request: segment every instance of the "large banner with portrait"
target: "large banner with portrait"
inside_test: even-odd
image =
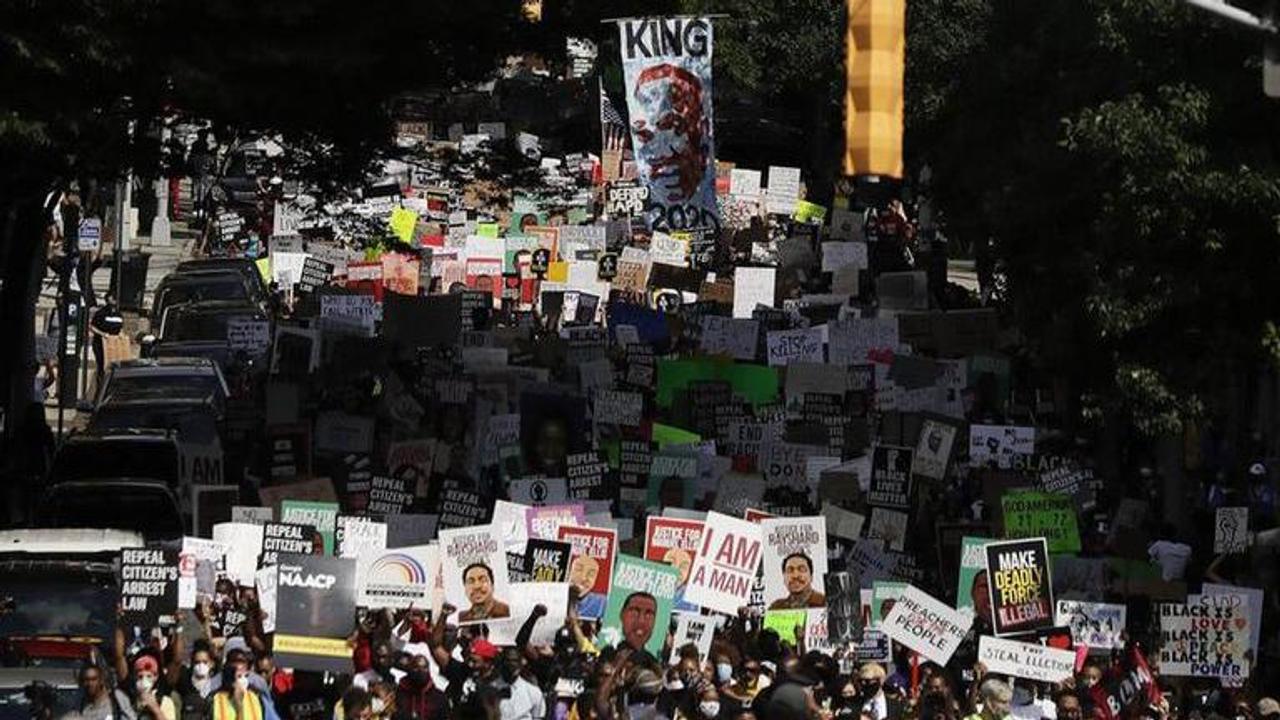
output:
[[[665,232],[704,229],[719,230],[715,188],[715,169],[712,112],[712,66],[713,36],[711,20],[703,17],[631,18],[619,22],[621,54],[637,176],[650,189],[644,217],[651,228]]]

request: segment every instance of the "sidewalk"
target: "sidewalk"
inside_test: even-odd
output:
[[[187,224],[193,210],[189,181],[185,180],[181,184],[179,199],[180,220],[170,220],[172,244],[165,246],[152,245],[150,237],[150,227],[139,228],[139,232],[129,246],[150,255],[145,287],[144,306],[150,307],[155,289],[164,277],[172,272],[178,264],[192,256],[199,233]],[[57,310],[57,278],[49,272],[43,280],[33,320],[37,336],[44,336],[49,315]],[[100,299],[110,287],[112,246],[107,242],[101,255],[103,263],[92,275],[92,282],[95,293]],[[132,312],[125,312],[124,336],[129,337],[133,356],[138,356],[139,347],[134,340],[138,334],[148,328],[148,319]],[[92,397],[96,365],[91,348],[82,355],[86,366],[80,376],[86,380],[80,384],[81,399]],[[89,414],[69,408],[63,411],[64,432],[84,427]],[[58,413],[57,398],[45,401],[46,418],[56,435]]]

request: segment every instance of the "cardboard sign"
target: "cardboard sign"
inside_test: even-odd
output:
[[[775,301],[776,279],[776,268],[739,267],[735,269],[734,284],[733,318],[750,319],[757,304],[773,307]]]
[[[984,664],[989,672],[1047,683],[1059,683],[1073,676],[1075,668],[1076,652],[1052,648],[1041,645],[983,636],[979,639],[978,661]]]
[[[542,604],[547,612],[535,622],[528,642],[535,646],[554,644],[558,630],[565,625],[569,595],[569,584],[564,582],[523,582],[512,584],[511,615],[509,620],[490,623],[488,640],[498,646],[515,646],[519,631],[532,615],[536,606]]]
[[[867,499],[869,505],[906,510],[910,507],[911,493],[911,471],[914,453],[911,449],[888,446],[878,446],[873,449],[871,478]]]
[[[685,592],[686,601],[716,612],[736,616],[738,609],[747,605],[763,555],[763,539],[760,527],[756,524],[716,512],[709,512],[700,547],[693,564]]]
[[[463,625],[510,618],[511,611],[507,600],[510,596],[506,558],[502,541],[494,525],[440,530],[441,569],[446,602],[458,608],[457,624]]]
[[[973,616],[970,612],[957,611],[912,586],[907,586],[902,592],[880,628],[887,636],[936,663],[945,666],[967,634],[973,622]]]
[[[354,560],[317,556],[283,555],[277,568],[276,629],[273,650],[275,656],[285,667],[320,672],[350,672],[351,650],[346,643],[356,605],[356,569]]]
[[[617,530],[564,524],[559,526],[557,534],[559,541],[568,543],[572,547],[568,582],[579,591],[578,612],[580,617],[588,619],[600,618],[605,611],[606,599],[609,595],[617,540]]]
[[[559,540],[559,528],[564,525],[572,525],[581,526],[585,524],[585,509],[583,504],[579,503],[574,504],[544,505],[533,507],[526,512],[527,530],[529,539],[538,538],[552,540]]]
[[[961,548],[957,582],[956,601],[955,605],[958,610],[975,610],[979,606],[989,609],[990,594],[988,581],[985,546],[991,539],[980,537],[963,536],[961,540]]]
[[[970,429],[970,442],[969,449],[970,465],[974,467],[983,467],[994,466],[1005,470],[1012,466],[1015,456],[1033,455],[1035,451],[1035,428],[1018,426],[972,425]]]
[[[912,469],[913,474],[936,480],[942,480],[945,476],[959,428],[955,425],[927,417],[922,425],[913,460]]]
[[[261,525],[272,521],[274,516],[273,509],[269,507],[249,506],[236,505],[232,507],[231,522],[238,523],[251,523]]]
[[[634,649],[643,649],[656,657],[661,656],[668,628],[678,581],[678,571],[669,565],[652,562],[627,555],[619,555],[613,575],[608,605],[604,612],[600,634],[600,646],[615,646],[624,644]]]
[[[365,554],[382,551],[386,546],[387,527],[385,523],[375,521],[367,517],[342,515],[337,518],[335,533],[335,556],[349,558],[358,558]]]
[[[650,515],[646,522],[645,549],[645,559],[656,562],[663,562],[677,569],[679,574],[675,606],[677,610],[695,610],[696,606],[686,602],[683,596],[692,566],[694,557],[700,547],[704,524],[704,521],[654,516]]]
[[[262,540],[259,567],[273,566],[278,564],[279,554],[300,555],[324,555],[324,546],[322,538],[314,526],[301,524],[268,522],[262,525]]]
[[[573,547],[566,542],[536,538],[527,541],[522,559],[521,572],[533,582],[559,583],[568,580]]]
[[[354,334],[366,337],[373,337],[375,324],[379,314],[374,296],[370,295],[327,295],[320,296],[320,326],[325,329]]]
[[[339,505],[335,503],[293,500],[284,500],[281,504],[280,522],[314,526],[322,536],[326,555],[332,555],[334,551],[334,539]]]
[[[821,326],[801,329],[776,331],[768,332],[766,336],[767,356],[769,366],[784,366],[794,363],[821,363],[825,362],[824,343],[825,331]]]
[[[1215,533],[1214,552],[1220,554],[1237,554],[1246,552],[1248,545],[1249,507],[1221,507],[1216,510],[1214,527]]]
[[[433,604],[432,595],[437,585],[440,568],[438,545],[419,545],[363,553],[358,558],[357,569],[358,604],[363,607],[374,608],[405,608],[430,609]]]
[[[270,328],[267,321],[246,317],[230,317],[227,323],[227,342],[232,351],[242,351],[255,355],[265,354],[270,342]]]
[[[1088,647],[1090,651],[1100,650],[1123,649],[1124,643],[1122,636],[1126,629],[1126,606],[1121,604],[1095,603],[1058,599],[1055,613],[1055,625],[1070,627],[1073,643]]]
[[[872,507],[867,533],[868,538],[883,540],[889,549],[898,552],[904,551],[909,516],[904,512],[877,507]]]
[[[669,664],[673,666],[678,664],[681,658],[680,651],[689,644],[695,645],[700,662],[706,662],[709,655],[716,625],[716,618],[712,616],[705,616],[676,612],[676,629],[673,641],[671,654],[668,660]]]
[[[641,184],[634,180],[615,180],[605,184],[605,214],[610,218],[638,216],[643,212],[649,197],[649,187]]]
[[[215,525],[212,531],[212,539],[226,546],[225,567],[227,576],[240,585],[251,586],[254,582],[263,535],[263,526],[255,524],[226,522]]]
[[[162,616],[171,616],[177,611],[179,603],[179,551],[153,545],[142,548],[125,548],[120,551],[120,602],[123,625],[148,628],[158,626]]]
[[[826,524],[823,516],[813,517],[789,518],[776,517],[761,520],[759,525],[764,541],[764,550],[762,571],[764,580],[764,602],[767,610],[790,610],[826,607],[825,578],[828,569],[826,546]]]
[[[984,545],[994,629],[997,636],[1023,633],[1053,626],[1054,604],[1049,567],[1047,542],[1042,538],[996,542]]]
[[[223,576],[226,550],[226,546],[222,543],[207,539],[192,537],[184,537],[178,558],[179,580],[179,588],[178,607],[184,609],[194,609],[199,598],[212,598],[215,591],[217,579]]]
[[[1211,677],[1222,679],[1245,680],[1250,674],[1250,662],[1244,655],[1249,649],[1250,638],[1248,596],[1242,593],[1222,593],[1213,595],[1188,595],[1185,603],[1159,603],[1158,610],[1161,637],[1160,658],[1161,675],[1170,676]]]
[[[620,390],[598,389],[594,393],[594,418],[597,423],[615,424],[630,427],[638,427],[642,420],[644,404],[644,396],[640,393],[629,392]]]
[[[1002,499],[1005,537],[1011,539],[1030,537],[1043,537],[1047,539],[1050,553],[1078,553],[1081,549],[1081,544],[1074,501],[1068,496],[1032,491],[1005,493]]]

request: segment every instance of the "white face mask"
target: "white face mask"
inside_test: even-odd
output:
[[[211,672],[211,664],[206,662],[198,662],[194,664],[192,669],[194,677],[201,679],[205,679],[209,677]]]
[[[385,702],[380,697],[375,697],[372,699],[371,706],[372,712],[376,715],[384,712],[386,708]]]
[[[731,664],[725,663],[718,663],[716,666],[717,677],[720,683],[727,683],[732,677],[732,673],[733,669]]]
[[[678,678],[666,682],[665,687],[668,691],[680,691],[684,689],[684,684],[682,680]]]
[[[718,716],[720,711],[720,703],[717,701],[703,701],[699,703],[699,712],[706,718],[714,718]]]
[[[141,692],[149,692],[154,687],[155,679],[150,677],[140,677],[136,682],[136,688]]]
[[[249,677],[246,675],[242,676],[237,676],[235,682],[236,688],[243,690],[247,690],[249,686]]]

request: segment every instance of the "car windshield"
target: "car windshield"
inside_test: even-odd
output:
[[[80,484],[73,487],[55,488],[46,499],[42,525],[46,527],[87,527],[138,531],[148,539],[178,537],[183,534],[182,522],[175,502],[170,495],[155,487],[125,487],[110,485],[98,487],[88,484]]]
[[[225,342],[227,338],[227,327],[231,318],[237,316],[224,313],[196,312],[169,312],[164,324],[162,340],[180,342]],[[252,315],[242,315],[246,319],[252,319]]]
[[[168,442],[119,440],[83,443],[69,442],[63,445],[55,458],[52,478],[57,482],[103,478],[145,478],[172,483],[176,481],[180,469],[176,447]]]
[[[204,406],[130,404],[104,404],[94,414],[89,424],[89,429],[94,431],[125,430],[131,428],[153,428],[174,429],[178,431],[180,442],[211,443],[217,434],[214,418]]]
[[[159,304],[161,308],[188,302],[208,300],[248,300],[249,296],[244,284],[239,277],[229,276],[221,276],[203,279],[198,282],[183,282],[170,285],[164,289]]]
[[[115,375],[109,380],[106,399],[126,401],[160,399],[172,400],[177,399],[201,399],[222,396],[222,388],[216,376],[212,375],[178,375],[145,374],[121,377]]]
[[[113,630],[116,605],[119,591],[108,573],[97,574],[73,569],[70,562],[38,562],[29,567],[21,567],[25,561],[0,562],[0,600],[9,609],[0,615],[0,637],[64,635],[107,639]]]
[[[34,717],[42,717],[35,713],[31,701],[27,698],[23,687],[5,687],[0,687],[0,720],[30,720]],[[76,687],[51,689],[53,705],[51,717],[56,718],[62,717],[76,708],[80,700],[80,692]]]

